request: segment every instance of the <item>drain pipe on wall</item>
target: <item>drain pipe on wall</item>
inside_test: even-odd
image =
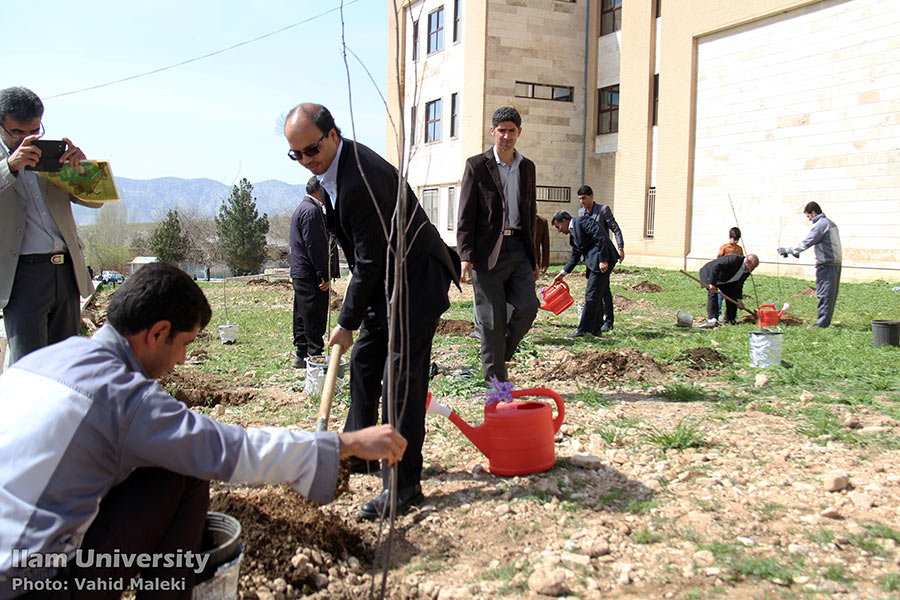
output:
[[[588,97],[587,87],[589,78],[588,76],[590,41],[590,12],[591,0],[585,1],[586,9],[585,34],[584,63],[584,79],[583,84],[584,96],[583,129],[582,156],[581,185],[585,185],[586,175],[586,159],[587,137]]]

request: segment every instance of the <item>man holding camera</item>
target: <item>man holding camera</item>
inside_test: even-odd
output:
[[[91,208],[100,208],[102,204],[82,201],[51,184],[31,170],[41,160],[42,150],[36,143],[43,134],[43,104],[38,96],[26,88],[14,87],[0,90],[0,234],[0,302],[9,345],[10,364],[32,351],[77,334],[80,321],[79,297],[89,295],[94,288],[85,263],[71,208],[72,201]],[[66,148],[58,160],[59,165],[67,161],[74,168],[86,157],[68,138],[61,138]]]

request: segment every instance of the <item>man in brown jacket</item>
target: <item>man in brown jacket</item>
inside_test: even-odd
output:
[[[511,359],[519,343],[530,328],[540,306],[533,287],[538,273],[534,245],[534,233],[536,209],[535,164],[514,149],[521,130],[521,117],[513,107],[501,107],[493,114],[491,132],[495,143],[487,152],[468,158],[462,180],[457,229],[457,245],[462,264],[462,281],[473,280],[475,308],[481,325],[481,345],[484,376],[487,382],[492,376],[503,382],[508,380],[506,362]],[[513,312],[507,317],[506,303],[513,305]]]

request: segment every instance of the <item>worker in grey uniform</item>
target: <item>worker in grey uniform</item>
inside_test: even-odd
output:
[[[817,322],[808,328],[827,328],[831,323],[839,287],[842,259],[842,249],[837,225],[823,214],[821,207],[815,202],[808,202],[804,208],[803,212],[813,225],[807,237],[795,247],[781,247],[776,250],[784,258],[790,254],[799,259],[799,253],[815,245],[816,269],[816,295],[818,299]]]

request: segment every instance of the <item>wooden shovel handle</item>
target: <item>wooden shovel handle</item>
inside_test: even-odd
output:
[[[336,382],[340,366],[340,362],[344,349],[340,344],[335,344],[331,349],[330,356],[321,398],[316,427],[316,432],[320,432],[327,431],[327,427],[332,403],[336,386]]]
[[[717,286],[717,293],[721,296],[726,300],[730,302],[736,306],[740,307],[740,305],[734,300],[728,296],[723,293]],[[708,286],[699,279],[690,274],[683,270],[680,270],[681,273],[687,276],[700,284],[708,289]],[[742,308],[756,319],[756,312],[746,308],[747,307]]]

